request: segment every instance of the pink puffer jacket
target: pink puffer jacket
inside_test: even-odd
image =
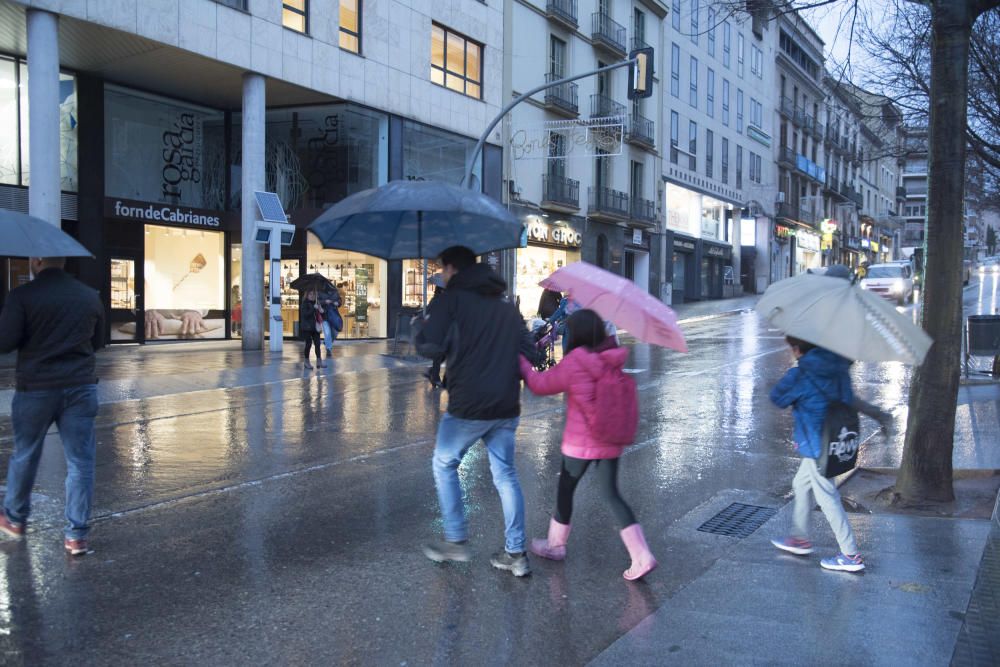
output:
[[[596,404],[595,391],[597,379],[601,377],[608,367],[623,368],[628,358],[628,350],[618,347],[599,352],[593,352],[586,348],[580,347],[570,352],[554,367],[544,372],[537,372],[523,356],[520,360],[521,374],[530,390],[537,395],[551,395],[567,392],[567,413],[562,445],[562,453],[573,458],[586,459],[607,459],[619,457],[625,447],[597,441],[592,435],[588,426],[588,418],[603,407]]]

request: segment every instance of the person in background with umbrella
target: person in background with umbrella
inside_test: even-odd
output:
[[[320,292],[319,299],[323,310],[322,331],[328,359],[332,357],[332,348],[338,334],[343,328],[343,320],[339,312],[342,302],[339,290],[331,284]]]
[[[433,359],[431,367],[424,374],[430,382],[433,388],[443,388],[445,385],[441,377],[440,371],[442,363],[442,359]],[[430,283],[434,288],[434,295],[429,303],[432,304],[443,295],[446,288],[443,273],[436,273],[429,278]]]
[[[772,544],[779,549],[798,555],[808,555],[814,551],[809,538],[809,518],[813,505],[810,495],[811,491],[835,534],[841,553],[831,558],[821,559],[821,566],[826,569],[853,572],[862,571],[865,566],[835,484],[818,470],[817,461],[823,447],[822,436],[827,407],[832,399],[851,405],[853,398],[849,369],[851,362],[838,354],[790,336],[786,338],[798,365],[790,369],[771,391],[770,397],[773,403],[782,409],[792,406],[795,424],[794,437],[798,451],[803,458],[793,482],[794,497],[793,534],[783,539],[773,539]]]
[[[431,303],[425,320],[417,320],[416,349],[423,356],[437,360],[448,358],[448,409],[439,424],[432,465],[444,526],[444,540],[423,546],[425,555],[436,562],[468,561],[471,556],[458,467],[468,450],[482,438],[488,451],[492,477],[501,499],[505,521],[505,548],[491,558],[491,565],[520,577],[530,574],[530,565],[525,551],[524,502],[514,462],[515,436],[520,414],[520,394],[519,347],[527,332],[523,321],[514,304],[504,300],[507,284],[485,264],[478,264],[472,249],[454,245],[440,254],[446,291]]]
[[[309,361],[310,349],[315,347],[318,368],[325,368],[322,358],[320,334],[324,318],[324,309],[322,304],[318,302],[317,292],[314,288],[306,291],[300,310],[300,333],[305,340],[304,352],[305,362],[304,367],[310,371],[313,367]]]
[[[638,420],[635,382],[624,376],[622,370],[629,356],[628,351],[617,346],[613,338],[607,336],[604,321],[594,311],[585,309],[570,314],[566,323],[567,354],[556,366],[542,373],[535,371],[528,360],[521,356],[520,363],[522,376],[530,390],[537,395],[567,394],[567,414],[562,443],[562,459],[555,513],[550,520],[547,539],[532,539],[531,552],[554,561],[565,559],[575,490],[588,468],[594,468],[604,498],[620,528],[620,535],[631,558],[631,566],[622,574],[626,580],[640,579],[658,566],[633,512],[620,495],[617,483],[618,461],[625,448],[634,438]],[[609,397],[608,401],[602,402],[599,397]]]
[[[17,350],[16,388],[11,410],[14,439],[13,453],[9,462],[3,513],[0,517],[0,531],[16,538],[23,537],[31,506],[31,493],[47,432],[52,424],[57,424],[67,463],[64,549],[73,556],[86,554],[95,479],[96,440],[94,427],[98,406],[95,352],[104,345],[104,307],[97,292],[65,273],[65,258],[31,258],[30,265],[33,280],[11,291],[0,315],[0,355]]]

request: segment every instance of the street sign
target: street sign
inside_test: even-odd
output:
[[[651,97],[653,93],[653,47],[648,47],[632,50],[629,58],[631,62],[629,66],[629,78],[628,99],[645,98]]]

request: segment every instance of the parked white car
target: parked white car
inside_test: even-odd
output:
[[[870,266],[861,284],[862,289],[867,290],[889,299],[895,299],[900,305],[912,301],[914,297],[914,288],[912,268],[906,264],[896,263],[889,264],[878,264]]]
[[[980,264],[978,271],[981,273],[995,273],[1000,272],[1000,257],[994,256],[988,257]]]

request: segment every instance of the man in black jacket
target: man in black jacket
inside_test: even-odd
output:
[[[67,520],[64,544],[65,550],[73,556],[87,553],[87,538],[94,487],[96,446],[94,424],[98,408],[94,353],[104,344],[103,306],[97,293],[65,273],[62,258],[33,259],[29,261],[34,280],[11,291],[0,315],[0,354],[17,350],[16,387],[11,413],[14,435],[14,451],[9,462],[4,510],[0,518],[0,531],[14,537],[23,537],[30,510],[30,496],[47,431],[53,423],[57,425],[64,449],[67,465],[65,516]]]
[[[457,246],[445,250],[440,257],[447,289],[429,305],[427,317],[416,337],[417,350],[427,358],[447,360],[449,405],[439,425],[433,461],[433,472],[444,521],[444,541],[424,546],[424,553],[436,562],[469,560],[466,519],[457,469],[467,451],[482,438],[488,450],[492,477],[501,499],[505,520],[506,549],[491,557],[491,565],[520,577],[531,573],[524,547],[524,502],[514,463],[515,434],[520,416],[520,374],[518,362],[519,346],[526,329],[516,307],[502,298],[507,286],[488,266],[478,263],[471,249]]]

